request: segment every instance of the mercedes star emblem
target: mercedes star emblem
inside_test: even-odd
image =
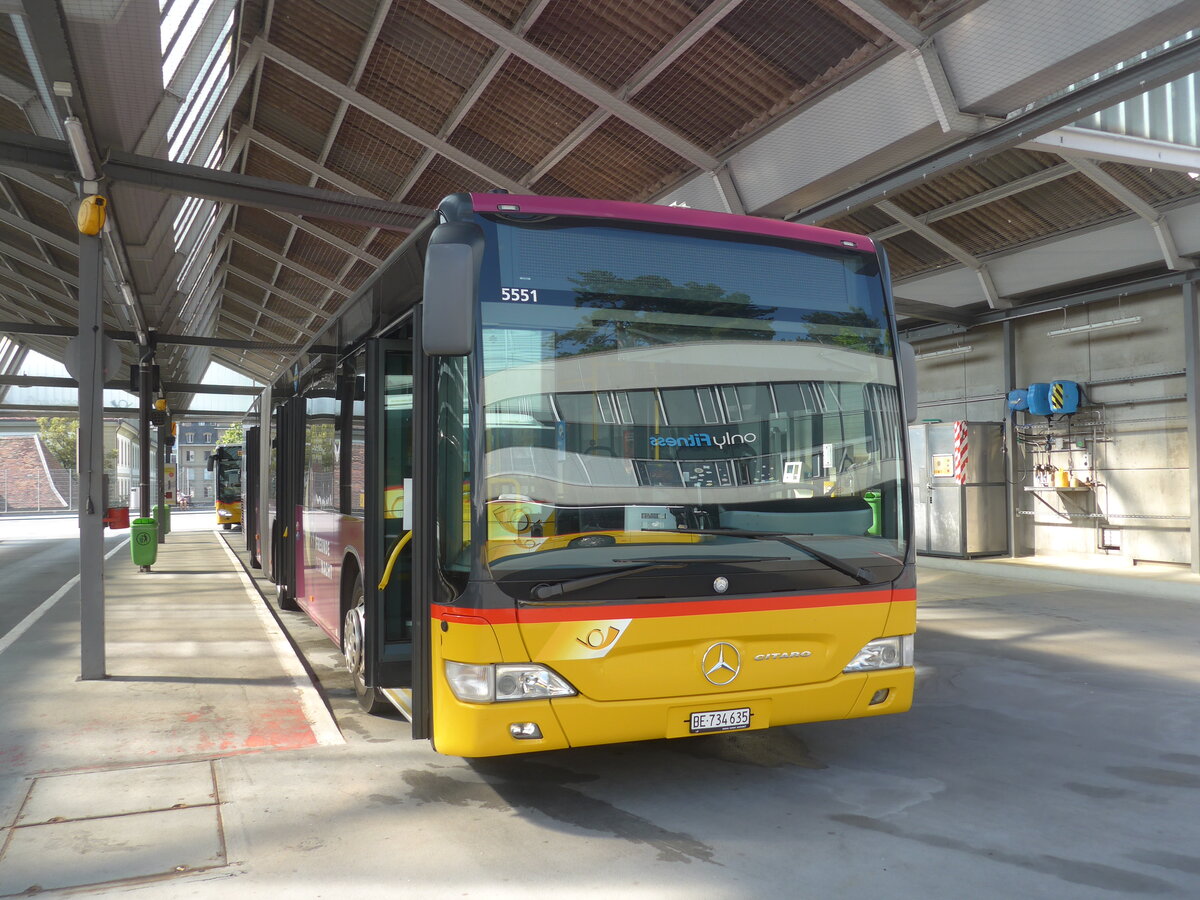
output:
[[[709,647],[702,658],[701,670],[707,680],[717,686],[723,686],[732,682],[740,672],[740,653],[732,644],[725,642],[718,642]]]

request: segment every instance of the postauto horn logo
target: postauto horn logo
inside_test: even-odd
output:
[[[650,447],[712,447],[721,448],[737,444],[748,444],[756,442],[757,438],[756,434],[727,433],[719,435],[705,432],[696,432],[689,435],[678,437],[669,437],[660,435],[652,436],[649,441]]]

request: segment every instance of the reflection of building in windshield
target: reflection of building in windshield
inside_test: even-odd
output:
[[[532,528],[555,520],[558,534],[587,530],[586,518],[607,521],[603,527],[631,530],[671,530],[682,526],[670,508],[701,504],[748,504],[859,494],[900,478],[902,455],[893,363],[889,358],[830,345],[729,342],[656,346],[527,363],[486,376],[488,501],[523,502],[522,514]],[[544,386],[544,393],[528,394],[531,385]]]

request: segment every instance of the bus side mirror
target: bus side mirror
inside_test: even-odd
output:
[[[472,222],[443,222],[433,230],[426,253],[424,279],[422,325],[422,341],[425,353],[431,356],[466,356],[473,348],[476,325],[477,296],[484,241],[481,229]]]
[[[915,349],[912,344],[905,341],[898,341],[898,356],[904,405],[909,425],[917,422],[918,412],[917,371]]]

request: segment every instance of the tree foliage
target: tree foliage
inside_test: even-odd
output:
[[[718,285],[690,282],[679,286],[663,276],[646,275],[624,280],[605,270],[591,270],[573,280],[577,287],[575,303],[586,311],[580,325],[557,336],[559,356],[605,351],[698,338],[708,341],[747,339],[758,340],[773,338],[774,330],[771,321],[777,311],[777,307],[756,305],[748,294],[741,292],[728,293]],[[624,315],[597,316],[596,310],[623,311]],[[691,315],[702,328],[681,325]],[[663,319],[661,314],[680,317],[675,319]]]
[[[244,441],[244,431],[242,423],[234,423],[228,427],[224,433],[218,438],[217,445],[242,444]]]
[[[37,421],[41,438],[46,447],[64,468],[73,470],[76,466],[77,454],[77,438],[79,423],[77,418],[57,417],[38,417]]]

